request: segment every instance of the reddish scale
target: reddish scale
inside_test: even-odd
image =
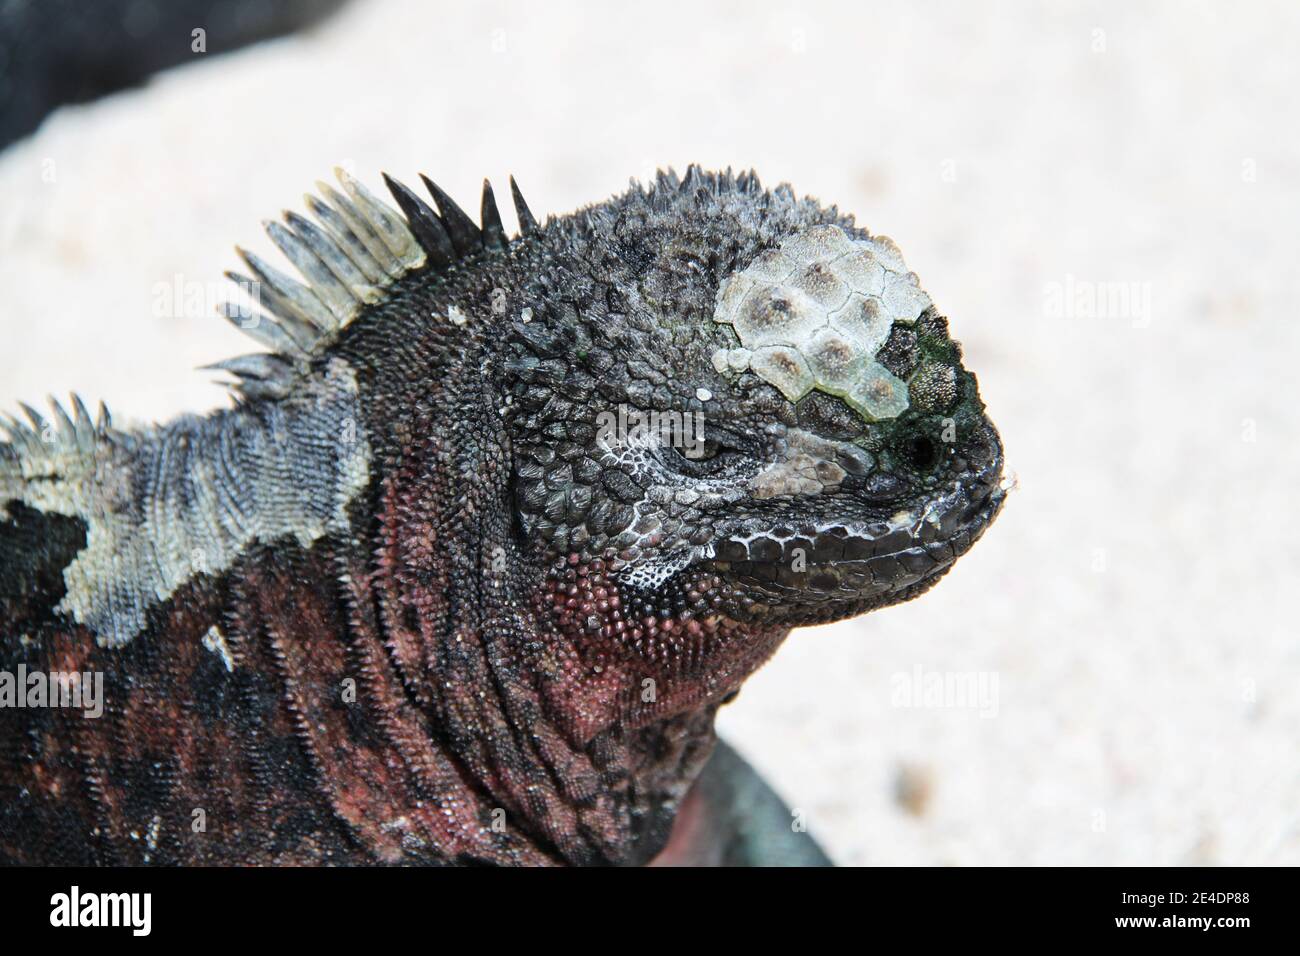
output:
[[[540,618],[549,615],[558,637],[576,650],[590,690],[592,684],[612,685],[627,714],[660,717],[702,704],[719,702],[771,654],[788,630],[742,623],[725,615],[721,610],[735,599],[728,586],[718,575],[702,572],[680,576],[650,597],[620,584],[610,571],[614,554],[608,551],[603,558],[586,561],[577,553],[571,553],[552,566],[536,605]],[[644,701],[641,693],[646,677],[656,681],[655,701]]]
[[[584,649],[587,661],[598,664],[601,659],[625,657],[617,651],[631,651],[635,656],[659,667],[677,670],[703,658],[707,644],[739,626],[721,617],[716,611],[721,595],[713,593],[721,584],[716,577],[705,578],[683,595],[690,606],[682,608],[656,608],[635,597],[625,598],[624,589],[609,574],[606,560],[598,559],[585,564],[577,554],[570,554],[562,565],[549,573],[546,593],[558,630]]]

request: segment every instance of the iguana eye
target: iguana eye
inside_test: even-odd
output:
[[[721,443],[715,437],[708,437],[691,444],[678,444],[667,446],[663,458],[665,465],[677,472],[692,477],[702,477],[716,472],[739,457],[739,453]]]
[[[708,461],[716,458],[722,450],[722,447],[715,438],[707,438],[698,449],[694,457],[694,461],[701,462]]]
[[[737,436],[720,427],[710,425],[668,440],[668,435],[663,435],[660,446],[660,460],[665,467],[681,475],[699,478],[711,476],[745,459],[753,450],[743,437]]]

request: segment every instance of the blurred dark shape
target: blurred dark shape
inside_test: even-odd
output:
[[[0,149],[33,131],[51,111],[64,104],[84,102],[141,82],[154,72],[200,58],[230,51],[263,39],[283,35],[319,21],[343,5],[346,0],[0,0]],[[202,29],[201,43],[194,31]]]
[[[653,864],[660,866],[725,867],[824,867],[833,865],[815,839],[804,829],[802,812],[790,809],[743,757],[720,739],[706,766],[682,802],[669,843]]]
[[[932,799],[935,787],[935,779],[933,771],[927,766],[920,764],[905,762],[897,765],[894,783],[894,798],[897,805],[910,815],[917,817],[925,815]]]

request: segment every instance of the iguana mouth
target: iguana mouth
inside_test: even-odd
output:
[[[999,512],[1006,495],[1003,479],[1001,450],[995,434],[989,434],[985,462],[949,480],[947,487],[918,505],[903,505],[887,517],[879,515],[831,522],[802,520],[796,514],[781,526],[732,535],[718,544],[714,557],[702,565],[728,579],[737,590],[755,597],[758,614],[781,608],[817,607],[824,610],[844,605],[890,603],[932,583],[972,547]]]

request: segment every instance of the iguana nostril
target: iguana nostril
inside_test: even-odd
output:
[[[927,471],[931,469],[938,463],[940,456],[938,447],[932,439],[923,435],[912,436],[904,442],[901,451],[906,461],[918,471]]]

